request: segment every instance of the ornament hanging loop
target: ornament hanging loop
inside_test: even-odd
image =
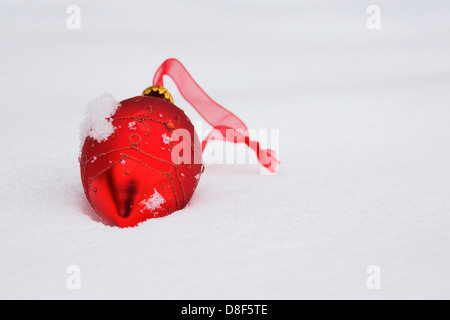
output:
[[[231,112],[220,105],[207,95],[192,77],[183,65],[177,60],[172,58],[165,60],[155,73],[153,83],[155,87],[164,87],[163,76],[169,76],[175,83],[181,95],[203,118],[207,122],[214,128],[202,142],[202,151],[205,148],[208,141],[217,139],[217,131],[221,134],[223,140],[235,143],[245,142],[249,147],[255,151],[260,163],[270,171],[275,172],[278,170],[279,162],[274,151],[269,149],[265,150],[260,148],[259,142],[250,140],[248,133],[248,129],[244,122]],[[233,135],[228,135],[226,130],[232,130],[235,134]],[[241,138],[236,141],[236,134]]]

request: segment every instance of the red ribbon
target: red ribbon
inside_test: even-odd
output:
[[[202,143],[202,152],[208,141],[221,139],[227,141],[235,143],[240,143],[244,142],[250,148],[255,151],[259,162],[271,172],[276,172],[278,168],[279,164],[274,151],[269,149],[261,149],[259,142],[250,140],[247,127],[237,116],[217,103],[208,96],[195,81],[188,72],[181,62],[175,59],[167,59],[158,69],[155,74],[153,80],[153,85],[158,85],[164,87],[163,76],[166,75],[173,79],[180,93],[188,103],[190,103],[205,120],[213,127],[213,131],[209,133]],[[217,131],[221,132],[218,136]]]

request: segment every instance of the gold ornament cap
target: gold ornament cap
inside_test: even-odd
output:
[[[174,103],[173,98],[169,92],[168,91],[168,90],[161,86],[155,85],[152,86],[147,88],[143,91],[142,95],[145,96],[152,96],[166,99],[172,103]]]

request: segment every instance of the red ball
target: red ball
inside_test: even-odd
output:
[[[122,101],[111,119],[114,131],[106,140],[100,142],[88,136],[84,142],[80,158],[81,177],[85,195],[97,214],[106,224],[122,227],[132,227],[147,219],[165,216],[186,206],[196,189],[203,167],[201,160],[201,146],[192,124],[183,111],[170,102],[162,98],[147,96],[139,96]],[[172,134],[179,129],[184,129],[181,139],[177,141]],[[179,142],[188,143],[188,148],[180,148]]]

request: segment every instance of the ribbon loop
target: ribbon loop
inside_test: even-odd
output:
[[[259,142],[250,140],[247,127],[244,122],[231,112],[217,103],[206,94],[191,76],[181,62],[172,58],[163,62],[156,72],[153,79],[153,85],[164,87],[163,76],[167,75],[174,81],[180,93],[187,102],[214,128],[213,132],[217,130],[220,132],[223,140],[235,143],[244,143],[250,148],[255,151],[259,162],[271,172],[276,172],[279,163],[273,150],[264,150],[260,148]],[[212,132],[202,141],[202,151],[206,146],[207,142],[211,140]],[[233,134],[227,134],[229,129]],[[218,136],[214,134],[216,140]]]

